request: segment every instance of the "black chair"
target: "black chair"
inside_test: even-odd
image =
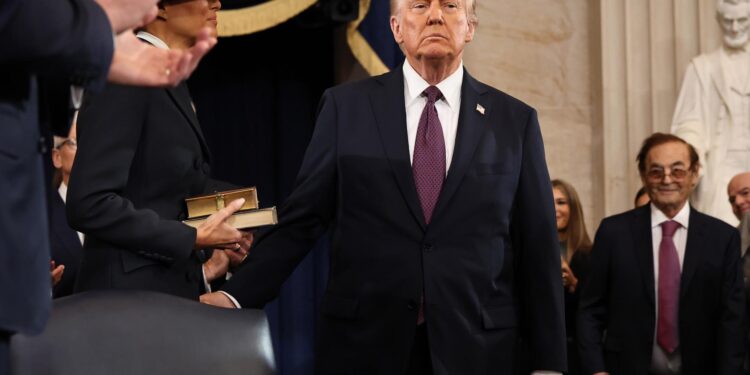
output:
[[[143,291],[94,291],[75,295],[55,300],[50,320],[43,334],[35,336],[14,335],[11,341],[11,375],[43,374],[48,375],[123,374],[175,374],[186,375],[233,374],[249,374],[258,375],[275,374],[275,365],[268,324],[263,310],[231,310],[202,305],[194,301],[163,294]]]

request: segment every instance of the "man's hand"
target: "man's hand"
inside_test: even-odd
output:
[[[136,28],[142,26],[151,21],[156,17],[158,11],[157,4],[158,0],[95,0],[102,7],[108,18],[113,31],[118,34],[128,29]]]
[[[239,242],[239,249],[235,250],[224,250],[229,259],[229,264],[230,270],[235,268],[239,266],[244,260],[247,256],[253,241],[253,232],[247,231],[242,231],[242,238]]]
[[[212,256],[203,264],[203,269],[206,281],[211,282],[215,280],[220,277],[223,277],[227,272],[229,268],[230,263],[230,259],[226,252],[230,252],[232,250],[226,250],[216,249],[212,252]]]
[[[127,30],[116,37],[114,54],[108,77],[109,81],[116,84],[156,87],[162,87],[175,86],[190,76],[197,66],[200,60],[217,42],[216,38],[211,35],[211,28],[203,28],[199,33],[193,46],[186,50],[172,49],[168,50],[160,49],[138,39],[131,30]]]
[[[208,217],[206,221],[197,228],[197,232],[195,245],[194,249],[209,248],[231,249],[234,250],[240,248],[239,242],[243,239],[243,233],[226,223],[226,220],[235,212],[241,208],[244,203],[245,199],[238,199],[233,201],[224,208]]]
[[[57,285],[60,281],[63,275],[64,269],[64,265],[55,266],[55,262],[53,259],[50,263],[50,270],[52,284],[53,286]]]
[[[202,303],[219,307],[230,308],[237,308],[228,297],[222,293],[218,292],[213,292],[211,293],[204,294],[200,296],[200,302]]]

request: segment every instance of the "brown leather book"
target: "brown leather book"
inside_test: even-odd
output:
[[[255,187],[249,187],[240,189],[218,192],[211,194],[187,198],[186,202],[188,213],[188,219],[206,217],[222,209],[233,201],[240,198],[244,198],[245,202],[239,211],[251,210],[259,208],[259,204],[257,196],[257,191]]]
[[[254,209],[239,211],[235,212],[232,216],[228,218],[226,222],[237,229],[247,229],[276,224],[278,223],[276,208],[274,206],[269,208]],[[207,220],[207,216],[191,219],[183,221],[185,224],[196,228]]]

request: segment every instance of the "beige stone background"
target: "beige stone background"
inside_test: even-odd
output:
[[[717,48],[721,42],[715,19],[715,0],[478,0],[479,27],[474,41],[465,51],[464,64],[474,76],[526,102],[538,110],[551,177],[564,179],[574,185],[582,200],[588,228],[592,237],[602,217],[631,208],[633,196],[640,185],[634,159],[641,140],[654,131],[668,131],[676,99],[686,65],[693,56]]]

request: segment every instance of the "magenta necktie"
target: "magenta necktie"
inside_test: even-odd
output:
[[[414,179],[426,223],[429,224],[443,184],[446,170],[445,161],[445,145],[442,128],[435,106],[436,101],[442,98],[442,94],[436,86],[429,86],[422,94],[428,98],[421,115],[418,125],[414,149],[412,166]]]
[[[445,145],[442,127],[435,106],[436,101],[442,98],[442,94],[436,86],[429,86],[422,94],[428,98],[421,115],[418,125],[414,149],[412,166],[414,179],[426,223],[429,224],[444,182],[446,170]],[[422,297],[418,314],[417,324],[422,324],[424,320],[424,297]]]
[[[662,230],[662,236],[659,251],[658,308],[657,337],[657,343],[669,354],[673,353],[679,345],[678,319],[680,284],[681,274],[679,260],[676,248],[673,241],[673,236],[680,224],[675,221],[667,221],[661,224]]]

